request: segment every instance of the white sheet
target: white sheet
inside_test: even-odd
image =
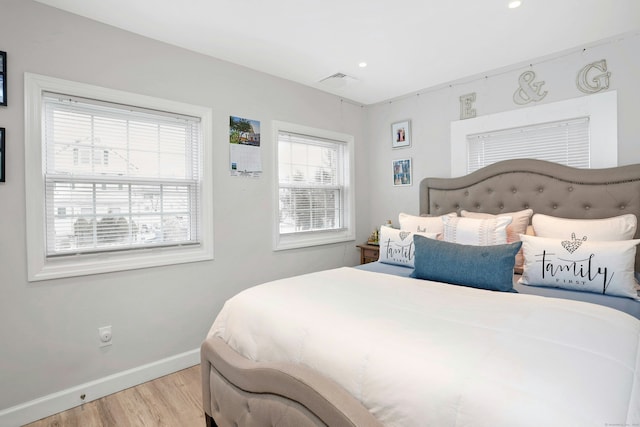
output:
[[[633,299],[608,295],[599,294],[588,292],[580,292],[557,288],[552,288],[523,285],[518,282],[521,276],[516,274],[513,281],[514,290],[522,294],[535,295],[549,297],[580,301],[602,305],[622,311],[635,317],[640,319],[640,302]],[[411,268],[395,265],[380,263],[379,261],[360,265],[354,268],[368,271],[382,273],[391,274],[405,277],[409,277],[414,270]],[[640,282],[640,273],[636,273],[636,280]]]
[[[492,292],[370,272],[346,267],[275,281],[246,290],[228,301],[212,326],[209,335],[219,336],[247,358],[260,361],[284,361],[304,364],[318,370],[339,383],[362,402],[379,419],[387,426],[484,426],[489,427],[510,426],[640,426],[640,321],[622,312],[593,304],[527,295]]]

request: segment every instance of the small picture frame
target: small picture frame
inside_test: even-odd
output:
[[[393,160],[393,186],[408,186],[412,185],[412,158],[406,158],[404,159]]]
[[[0,106],[7,106],[7,81],[6,52],[0,51]]]
[[[398,122],[391,124],[392,138],[392,148],[396,148],[409,147],[411,144],[411,130],[410,126],[411,124],[410,120],[406,120]]]
[[[0,127],[0,182],[5,182],[5,156],[6,158],[5,151],[5,128]]]

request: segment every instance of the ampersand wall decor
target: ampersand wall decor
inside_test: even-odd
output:
[[[516,104],[521,105],[527,104],[533,101],[537,102],[543,99],[546,95],[547,91],[541,92],[541,88],[545,81],[538,82],[534,82],[536,76],[533,71],[526,71],[519,76],[518,82],[520,87],[514,92],[513,99]]]
[[[576,78],[576,86],[581,91],[588,94],[596,93],[609,88],[609,78],[612,73],[607,71],[607,64],[605,59],[588,64],[581,69]]]

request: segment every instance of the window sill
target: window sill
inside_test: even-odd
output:
[[[282,234],[277,235],[274,244],[273,250],[276,251],[316,246],[353,241],[355,241],[355,233],[348,229],[334,231],[302,233]]]
[[[114,252],[86,255],[75,255],[44,259],[39,265],[29,264],[29,282],[62,278],[82,276],[120,271],[204,261],[213,260],[213,250],[205,246],[195,246],[193,247],[182,247],[143,249],[118,253]]]

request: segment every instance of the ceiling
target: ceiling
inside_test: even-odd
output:
[[[470,76],[591,44],[597,41],[640,30],[640,0],[525,0],[518,9],[508,9],[506,0],[158,0],[36,0],[42,3],[145,36],[320,89],[364,105],[381,102]],[[348,77],[320,81],[338,72]],[[358,67],[359,62],[367,62],[367,68]]]

